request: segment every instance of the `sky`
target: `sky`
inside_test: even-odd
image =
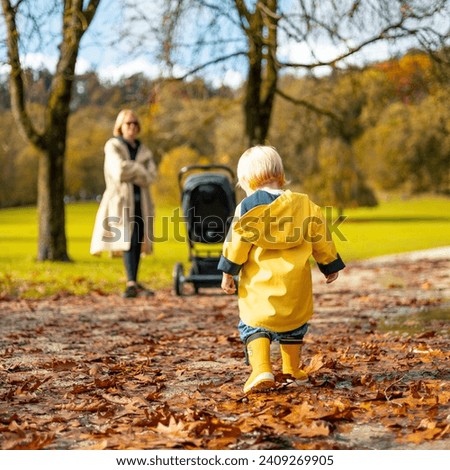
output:
[[[133,27],[140,39],[119,40],[132,16],[137,13],[137,9],[123,8],[127,0],[102,0],[93,22],[82,41],[76,72],[81,74],[94,69],[102,80],[115,81],[137,73],[142,73],[151,78],[159,78],[164,72],[161,65],[156,59],[158,44],[152,31],[150,23],[133,22]],[[57,41],[48,40],[44,46],[40,46],[35,35],[28,44],[22,58],[23,64],[33,68],[47,67],[51,72],[55,69],[57,57]],[[234,66],[208,70],[206,78],[216,86],[223,84],[233,87],[239,86],[245,78],[245,61],[235,61]],[[313,62],[313,57],[306,43],[283,41],[278,52],[282,59],[288,61]],[[59,16],[47,14],[49,0],[33,0],[33,10],[43,11],[41,28],[47,38],[54,37],[54,32],[60,30]],[[348,60],[348,63],[359,64],[387,59],[393,52],[386,44],[368,47],[357,59]],[[343,50],[338,48],[322,38],[314,43],[314,52],[322,61],[330,60]],[[185,26],[185,40],[196,34],[195,26],[203,21],[197,17]],[[133,0],[139,2],[141,7],[146,8],[151,4],[153,12],[157,13],[158,7],[163,0]],[[0,73],[9,71],[5,63],[4,50],[0,44]],[[181,54],[178,66],[173,70],[176,75],[183,75],[186,70],[183,66],[183,56]],[[225,25],[226,33],[233,37],[237,30],[233,31],[231,25]],[[316,73],[321,74],[327,73],[329,69],[325,67],[316,69]],[[4,26],[0,15],[0,39],[4,34]],[[115,46],[104,46],[116,40]],[[22,24],[26,29],[31,26]]]
[[[138,73],[142,73],[151,78],[158,78],[164,73],[161,64],[156,58],[158,51],[158,44],[148,25],[134,22],[132,27],[137,35],[134,39],[118,39],[125,33],[126,25],[124,18],[133,14],[130,9],[124,9],[125,0],[102,0],[93,21],[82,40],[75,73],[80,74],[94,70],[102,80],[115,82],[121,79]],[[45,68],[51,71],[55,70],[58,56],[57,41],[48,39],[48,43],[41,45],[38,37],[34,36],[25,46],[21,59],[24,66],[36,69]],[[37,11],[44,12],[41,27],[43,34],[46,38],[54,37],[56,31],[60,31],[61,25],[56,14],[54,19],[45,14],[49,2],[45,0],[33,0]],[[218,76],[210,75],[209,79],[217,85],[224,83],[230,86],[237,86],[243,82],[243,71],[228,70]],[[6,75],[10,68],[6,63],[6,52],[0,43],[0,75]],[[133,0],[141,3],[144,7],[151,3],[153,12],[157,13],[156,4],[162,0]],[[182,75],[186,72],[185,68],[178,66],[173,69],[174,74]],[[6,35],[0,14],[0,39]],[[29,31],[29,26],[23,23],[21,28]]]

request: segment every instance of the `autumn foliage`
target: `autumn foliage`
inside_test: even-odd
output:
[[[88,297],[57,296],[46,300],[1,300],[0,311],[2,364],[0,371],[0,444],[2,449],[441,449],[450,448],[448,360],[448,307],[449,265],[447,259],[411,260],[396,257],[392,262],[362,262],[349,265],[335,284],[326,287],[318,272],[314,272],[316,311],[304,348],[304,363],[310,377],[308,382],[301,384],[287,383],[280,373],[277,347],[273,345],[274,368],[278,379],[276,390],[247,396],[242,395],[242,386],[250,370],[244,365],[242,345],[237,335],[237,300],[210,288],[201,295],[174,296],[169,290],[159,291],[154,298],[123,299],[97,291]]]

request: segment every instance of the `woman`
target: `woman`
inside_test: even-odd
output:
[[[129,109],[124,109],[119,112],[114,126],[113,135],[106,143],[104,149],[105,154],[104,171],[106,186],[96,217],[90,249],[91,254],[98,254],[103,251],[114,252],[123,252],[124,263],[127,277],[127,282],[124,297],[129,298],[137,297],[139,293],[146,295],[154,295],[153,291],[146,289],[137,282],[139,265],[141,254],[152,252],[152,243],[154,208],[149,189],[149,185],[156,179],[156,167],[151,151],[137,139],[140,129],[139,121],[135,113]]]

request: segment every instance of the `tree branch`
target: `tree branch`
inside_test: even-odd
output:
[[[275,11],[271,10],[267,5],[260,1],[258,1],[257,5],[259,9],[267,15],[272,21],[277,22],[283,17],[283,16],[279,14]]]
[[[86,23],[85,32],[91,23],[98,8],[100,1],[101,0],[90,0],[89,3],[83,12],[84,16],[86,20]]]
[[[234,0],[236,7],[237,10],[241,19],[241,25],[245,32],[248,34],[249,28],[252,20],[252,16],[248,9],[243,0]],[[247,22],[248,26],[245,26],[242,21],[244,17]]]
[[[299,67],[312,69],[321,66],[335,66],[339,62],[351,56],[365,48],[367,46],[382,40],[391,39],[396,39],[412,35],[412,31],[403,30],[403,32],[395,35],[388,35],[389,31],[396,29],[401,29],[402,23],[397,23],[399,24],[389,26],[383,30],[377,35],[362,42],[358,45],[350,49],[346,52],[328,61],[318,61],[312,64],[307,64],[287,62],[280,62],[280,66],[284,67],[301,68]]]
[[[204,63],[192,69],[183,75],[179,77],[176,78],[176,80],[183,80],[189,76],[193,75],[199,71],[204,69],[208,67],[209,66],[220,63],[228,60],[234,57],[242,56],[246,55],[246,52],[239,51],[234,53],[214,59],[210,61]]]
[[[276,94],[288,101],[296,105],[302,106],[318,114],[326,116],[330,118],[335,122],[341,124],[343,123],[343,120],[337,115],[331,111],[321,108],[310,102],[302,99],[295,98],[287,94],[278,88],[276,90]]]
[[[37,132],[27,111],[25,101],[25,91],[22,65],[20,60],[19,43],[20,38],[16,23],[16,16],[17,8],[20,3],[20,1],[13,8],[9,0],[2,0],[2,6],[6,24],[8,57],[11,69],[10,76],[10,87],[12,110],[21,126],[21,129],[33,145],[40,149],[44,149],[44,144],[43,137]]]

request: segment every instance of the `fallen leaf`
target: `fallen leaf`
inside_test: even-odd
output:
[[[310,374],[319,370],[324,366],[324,360],[323,362],[324,357],[323,354],[317,354],[312,357],[312,358],[309,364],[304,367],[305,373]]]
[[[324,422],[318,422],[314,421],[307,425],[303,424],[299,427],[292,430],[293,434],[306,438],[325,437],[330,434],[330,428],[328,423]]]

